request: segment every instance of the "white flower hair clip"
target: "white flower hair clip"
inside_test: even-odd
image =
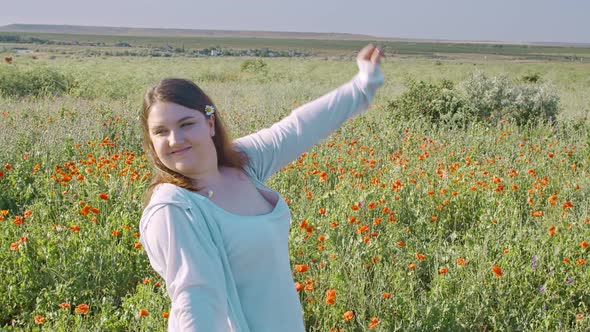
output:
[[[213,106],[209,105],[208,104],[205,108],[205,112],[207,116],[211,116],[215,112],[215,108]]]

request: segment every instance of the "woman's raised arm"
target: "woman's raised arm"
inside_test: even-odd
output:
[[[349,118],[366,110],[372,101],[378,87],[382,85],[384,79],[380,66],[382,51],[372,45],[368,45],[358,53],[357,60],[359,71],[352,80],[327,94],[294,110],[291,114],[269,127],[236,140],[236,147],[248,155],[250,169],[260,181],[264,181],[273,174],[326,137],[336,129]]]

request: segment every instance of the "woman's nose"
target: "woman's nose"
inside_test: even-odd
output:
[[[178,130],[172,130],[171,132],[170,130],[169,141],[169,145],[172,146],[178,145],[178,144],[183,142],[183,137],[182,133]]]

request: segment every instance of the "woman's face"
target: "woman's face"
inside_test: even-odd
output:
[[[166,167],[190,178],[195,178],[209,168],[217,166],[217,155],[212,138],[215,134],[214,127],[214,116],[208,118],[201,112],[174,103],[164,102],[158,102],[151,107],[147,121],[150,138],[157,156]]]

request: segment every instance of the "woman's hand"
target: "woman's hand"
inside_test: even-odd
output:
[[[371,100],[376,89],[384,83],[384,77],[380,67],[380,62],[384,55],[382,49],[371,44],[368,44],[358,53],[356,61],[359,69],[358,77],[363,87],[370,87],[365,93],[369,98]]]
[[[379,64],[384,55],[382,49],[373,45],[374,44],[369,44],[363,48],[358,54],[357,57],[357,61],[369,61],[374,64]]]

